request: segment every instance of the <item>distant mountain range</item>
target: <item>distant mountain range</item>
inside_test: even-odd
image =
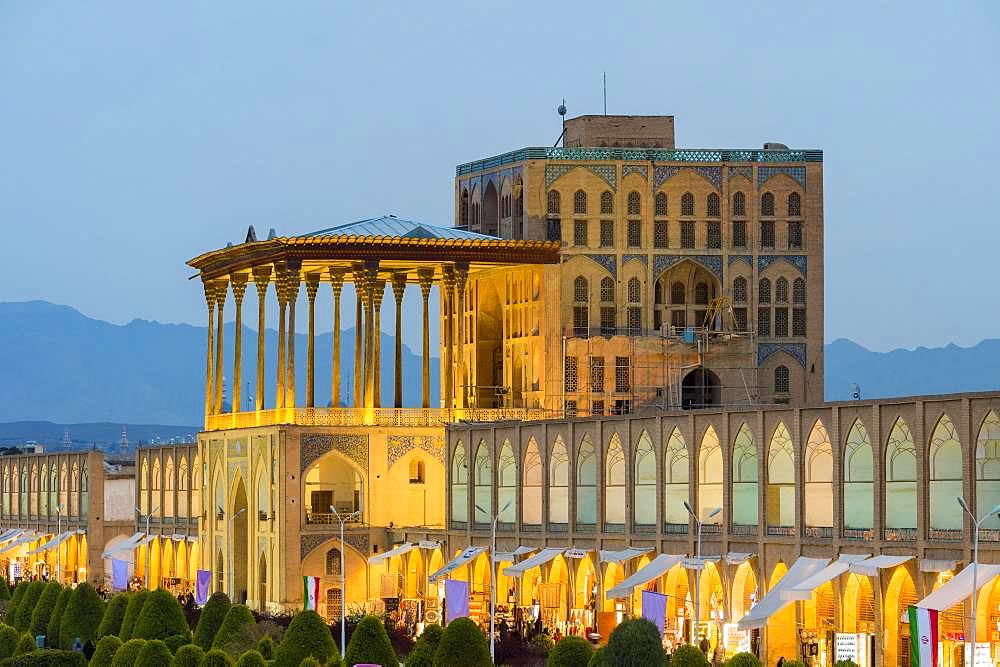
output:
[[[39,301],[26,302],[0,302],[0,422],[22,422],[18,424],[0,424],[0,443],[14,439],[61,440],[66,423],[75,442],[117,442],[122,424],[129,424],[129,440],[183,438],[197,431],[203,420],[206,328],[137,320],[121,326],[89,318],[72,308]],[[968,349],[955,346],[874,352],[843,338],[826,345],[826,400],[850,400],[852,383],[860,384],[864,398],[1000,389],[1000,339],[986,340]],[[317,405],[327,405],[330,398],[331,333],[317,335]],[[404,406],[419,406],[421,357],[403,346]],[[392,404],[393,336],[381,334],[383,380],[381,384],[383,406]],[[255,381],[256,332],[244,327],[244,380]],[[353,328],[342,333],[341,370],[345,380],[353,377]],[[269,348],[266,359],[266,397],[273,402],[275,370],[275,331],[268,331]],[[305,335],[296,337],[298,397],[305,398]],[[233,324],[226,324],[226,369],[232,369]],[[349,380],[342,384],[342,401],[351,402]],[[431,382],[432,404],[438,403],[439,383]],[[439,377],[438,358],[431,361],[432,378]]]

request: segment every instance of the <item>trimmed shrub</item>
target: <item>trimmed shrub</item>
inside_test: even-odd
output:
[[[111,663],[111,667],[132,667],[136,665],[138,656],[145,644],[145,640],[139,639],[132,639],[125,642],[116,652]]]
[[[10,601],[6,607],[5,616],[5,620],[6,624],[14,628],[17,610],[28,586],[28,582],[22,581],[16,585],[12,593]]]
[[[119,637],[126,642],[131,639],[134,627],[149,594],[148,591],[143,590],[130,595],[119,633]]]
[[[50,643],[54,644],[58,644],[60,640],[60,635],[61,621],[73,591],[68,587],[64,587],[59,596],[55,607],[50,617],[46,633]]]
[[[491,666],[492,662],[486,638],[475,623],[467,618],[460,618],[449,623],[445,629],[435,653],[434,663],[435,667],[470,667]]]
[[[588,664],[594,652],[589,642],[580,637],[574,636],[566,636],[556,643],[553,650],[549,653],[547,663],[549,667],[579,667]]]
[[[32,635],[45,635],[47,630],[50,619],[62,590],[62,588],[57,582],[53,581],[45,584],[42,593],[32,613],[29,629]]]
[[[224,593],[216,592],[210,597],[202,611],[194,636],[194,643],[204,650],[211,649],[214,639],[226,616],[231,606],[228,596]]]
[[[5,660],[4,664],[13,667],[87,667],[87,661],[83,654],[67,650],[45,649],[23,654],[15,658]]]
[[[97,637],[102,638],[109,635],[118,635],[121,629],[121,627],[129,601],[129,597],[127,593],[119,593],[112,598],[106,609],[100,625],[97,631]]]
[[[386,667],[395,667],[400,663],[393,649],[382,621],[377,617],[369,615],[364,617],[353,631],[344,656],[344,664],[348,667],[352,667],[357,664],[377,664]]]
[[[413,649],[406,658],[405,663],[407,667],[433,667],[434,656],[439,642],[444,631],[440,625],[434,624],[425,626],[424,630],[418,638]]]
[[[308,610],[300,612],[294,616],[275,654],[275,667],[298,667],[306,658],[311,656],[324,662],[334,656],[339,660],[340,656],[329,629],[323,620],[315,611]]]
[[[151,640],[146,642],[140,651],[137,657],[137,664],[145,666],[164,667],[169,666],[172,661],[172,656],[168,648],[164,642],[160,640]]]
[[[189,630],[184,615],[183,610],[175,597],[165,589],[159,589],[149,593],[132,630],[131,637],[149,640],[157,639],[162,640],[173,635],[182,634]]]
[[[257,640],[255,631],[256,623],[252,613],[246,605],[238,604],[231,606],[216,635],[212,646],[213,650],[222,650],[235,659],[256,646]]]
[[[606,650],[606,646],[603,646],[594,651],[586,667],[605,667],[606,665],[604,658]]]
[[[0,578],[0,600],[9,600],[11,596],[11,592],[8,581],[4,578]]]
[[[256,649],[265,660],[272,660],[274,656],[275,644],[271,636],[265,635],[257,643]]]
[[[848,660],[843,660],[835,662],[834,667],[860,667],[854,661],[847,659]]]
[[[0,659],[13,656],[19,640],[19,636],[15,628],[5,624],[0,626]]]
[[[37,649],[35,638],[28,633],[22,633],[20,636],[13,655],[17,656],[32,652]]]
[[[172,667],[199,667],[205,656],[204,651],[198,646],[194,644],[186,644],[178,649],[173,658]]]
[[[75,638],[79,638],[82,643],[95,639],[96,631],[102,620],[104,608],[103,602],[92,585],[87,582],[82,582],[75,588],[68,602],[61,621],[60,630],[60,641],[63,648],[70,648]]]
[[[37,603],[40,598],[42,593],[46,586],[46,583],[41,581],[33,581],[28,586],[18,607],[14,625],[19,631],[23,632],[28,630],[31,624],[32,614]]]
[[[724,663],[726,667],[761,667],[761,662],[754,654],[747,652],[741,652],[734,655]]]
[[[191,644],[191,636],[189,631],[184,634],[173,635],[163,640],[172,654],[176,654],[181,647],[186,645]]]
[[[115,654],[122,645],[122,641],[116,636],[111,634],[101,638],[89,664],[93,667],[110,667]]]
[[[789,667],[806,667],[805,663],[800,660],[794,659],[792,660],[785,660],[783,664]]]
[[[266,663],[262,655],[257,650],[250,650],[241,655],[236,664],[237,667],[266,667]]]
[[[666,664],[666,657],[662,647],[660,634],[655,625],[646,618],[635,618],[623,622],[616,627],[610,635],[604,660],[613,665],[640,665],[653,666]]]
[[[223,651],[213,649],[206,654],[202,662],[200,667],[233,667],[234,663],[231,657]]]
[[[672,655],[670,663],[671,667],[708,667],[709,663],[706,657],[699,647],[689,644],[683,644],[678,647]]]
[[[324,667],[324,664],[317,660],[315,657],[309,656],[300,663],[300,667]],[[342,664],[341,662],[337,664]]]

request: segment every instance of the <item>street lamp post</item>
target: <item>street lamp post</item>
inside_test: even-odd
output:
[[[62,585],[61,569],[61,544],[56,546],[57,556],[57,566],[56,579],[59,584]],[[61,503],[56,505],[57,515],[57,538],[61,533],[61,513],[64,508],[64,504]]]
[[[692,644],[696,638],[697,626],[700,620],[700,594],[701,562],[701,544],[702,522],[687,501],[684,501],[684,506],[689,514],[696,523],[696,556],[699,566],[696,570],[695,580],[695,616],[694,623],[692,627]],[[712,510],[708,515],[706,519],[711,519],[721,511],[721,506]]]
[[[991,516],[1000,514],[1000,504],[995,507],[981,518],[977,518],[963,497],[957,497],[957,501],[963,510],[969,515],[974,527],[972,574],[971,607],[972,616],[970,637],[971,635],[970,663],[975,666],[975,654],[977,639],[977,576],[979,531],[983,522]]]
[[[150,522],[152,514],[159,510],[159,506],[155,507],[151,512],[145,515],[146,530],[145,531],[146,546],[147,552],[145,560],[144,588],[149,591],[150,567],[150,549],[149,544],[152,542],[149,539]],[[135,510],[141,519],[143,515],[141,509],[136,506]]]
[[[495,635],[494,637],[495,623],[496,589],[496,565],[493,559],[496,552],[496,533],[497,523],[501,514],[507,510],[510,506],[512,501],[508,501],[491,520],[491,549],[490,553],[491,575],[490,624],[490,650],[491,660],[495,660]],[[478,511],[488,516],[488,512],[477,504],[475,506]]]
[[[361,516],[360,509],[348,514],[342,515],[331,505],[330,510],[340,525],[341,595],[341,640],[340,649],[342,656],[346,649],[346,568],[344,538],[344,526],[345,522],[353,520],[359,520]]]

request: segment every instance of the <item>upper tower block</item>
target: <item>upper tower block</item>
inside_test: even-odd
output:
[[[624,147],[674,149],[675,145],[674,116],[594,115],[584,115],[567,120],[565,124],[564,146],[569,147]]]

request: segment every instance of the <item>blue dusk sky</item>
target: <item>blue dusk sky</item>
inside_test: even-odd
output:
[[[553,144],[560,129],[556,105],[565,97],[570,116],[602,112],[601,74],[607,72],[609,114],[674,114],[678,147],[756,147],[768,140],[825,151],[826,337],[849,337],[876,350],[954,342],[967,345],[999,334],[1000,310],[997,306],[1000,191],[997,187],[1000,39],[1000,2],[981,2],[537,3],[269,2],[41,2],[9,0],[0,3],[0,212],[5,251],[0,268],[0,300],[44,299],[74,306],[91,316],[120,323],[137,318],[203,324],[202,291],[183,262],[203,251],[242,240],[248,225],[293,234],[387,213],[450,226],[455,164],[525,146]],[[419,328],[403,327],[408,344],[419,346]],[[414,289],[406,308],[415,317],[419,299]],[[321,299],[320,322],[330,322],[329,305]]]

